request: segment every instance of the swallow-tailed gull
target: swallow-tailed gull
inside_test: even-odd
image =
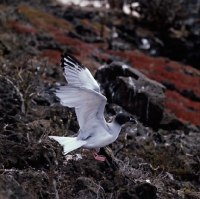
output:
[[[56,141],[63,146],[63,153],[66,154],[72,151],[81,147],[83,148],[90,149],[95,159],[100,161],[104,161],[105,157],[97,154],[96,150],[100,148],[108,145],[116,140],[120,132],[122,125],[128,122],[132,122],[136,123],[135,119],[134,119],[123,113],[119,113],[111,123],[107,123],[104,117],[104,111],[107,100],[107,98],[100,93],[100,87],[87,68],[82,64],[73,56],[65,53],[61,55],[61,64],[63,71],[63,73],[69,85],[60,87],[55,91],[55,95],[60,99],[60,103],[64,106],[75,107],[75,110],[80,128],[78,132],[78,136],[76,137],[48,136]]]

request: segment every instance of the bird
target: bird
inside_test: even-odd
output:
[[[63,74],[68,84],[65,86],[61,86],[56,89],[54,93],[59,100],[61,105],[66,106],[71,108],[75,108],[75,111],[80,128],[78,132],[78,137],[49,136],[49,138],[56,140],[63,148],[63,154],[65,155],[74,150],[81,148],[89,149],[96,160],[105,161],[105,156],[98,154],[98,150],[102,147],[105,147],[110,144],[114,142],[117,138],[120,132],[122,125],[128,122],[132,122],[135,124],[137,123],[135,119],[127,114],[123,113],[118,113],[111,123],[106,122],[104,116],[104,112],[105,106],[107,102],[107,98],[100,93],[100,87],[97,82],[93,77],[89,70],[79,61],[73,56],[69,54],[65,53],[61,55],[61,65],[63,72]]]

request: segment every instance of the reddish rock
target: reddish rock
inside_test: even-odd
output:
[[[9,25],[10,26],[18,32],[21,33],[32,33],[36,34],[37,32],[37,30],[29,24],[22,24],[15,21],[9,21],[7,22]]]
[[[57,50],[45,50],[38,56],[41,57],[47,57],[49,62],[56,64],[58,64],[60,59],[60,56],[61,52]]]
[[[183,121],[189,121],[193,123],[194,124],[200,124],[200,103],[198,102],[193,101],[179,94],[178,92],[172,91],[168,89],[167,91],[166,89],[166,95],[165,104],[166,108],[176,115],[177,117]]]

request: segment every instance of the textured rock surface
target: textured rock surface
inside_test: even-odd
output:
[[[18,199],[16,198],[25,199],[33,199],[33,197],[26,193],[22,187],[15,181],[12,181],[12,179],[9,179],[9,175],[7,175],[8,180],[4,175],[0,175],[0,198],[5,199]]]
[[[117,104],[122,107],[127,111],[137,116],[141,122],[145,124],[154,128],[158,128],[163,116],[164,109],[165,91],[165,87],[161,84],[148,78],[137,70],[131,67],[119,62],[112,62],[114,63],[100,67],[97,71],[95,77],[100,84],[104,91],[107,97],[109,102]]]
[[[0,164],[0,174],[6,178],[11,178],[13,186],[17,184],[20,192],[16,197],[24,192],[21,187],[32,197],[45,199],[54,198],[58,199],[87,197],[88,198],[156,198],[165,199],[199,198],[200,134],[200,103],[199,99],[200,93],[200,72],[189,65],[182,64],[169,59],[184,60],[189,63],[188,55],[196,67],[198,56],[192,60],[194,52],[198,55],[198,43],[200,37],[183,35],[175,39],[166,32],[164,40],[159,33],[151,31],[137,23],[135,19],[120,12],[91,7],[87,8],[81,8],[74,6],[68,7],[49,0],[45,1],[37,0],[26,1],[17,0],[13,1],[0,1]],[[110,75],[109,82],[104,81],[108,74],[101,76],[104,88],[103,92],[109,100],[106,106],[105,113],[106,120],[110,120],[119,112],[132,112],[140,118],[137,126],[129,125],[124,126],[118,139],[106,148],[101,148],[100,153],[106,155],[106,162],[100,162],[94,161],[91,155],[85,150],[75,150],[66,157],[62,156],[62,147],[55,142],[49,139],[47,135],[71,136],[77,134],[79,127],[74,110],[60,106],[54,98],[47,92],[53,87],[66,84],[59,65],[60,55],[63,51],[73,54],[94,74],[101,65],[107,65],[112,66],[111,62],[120,61],[125,64],[123,68],[115,62],[115,67],[107,68]],[[142,41],[145,37],[150,43],[150,48],[145,50]],[[186,57],[181,57],[180,50],[183,46]],[[148,56],[153,54],[162,56],[163,51],[166,58]],[[113,31],[118,32],[118,37],[112,38]],[[0,191],[0,193],[5,193],[5,183]],[[126,65],[133,67],[128,69]]]
[[[159,40],[152,38],[155,33],[142,27],[135,28],[135,22],[132,17],[128,17],[119,12],[108,11],[104,14],[104,9],[69,7],[62,6],[52,1],[34,3],[30,1],[24,4],[22,0],[14,3],[7,1],[5,5],[1,4],[1,13],[0,18],[2,26],[0,28],[0,59],[4,63],[6,59],[13,60],[20,62],[23,58],[28,59],[31,57],[42,59],[47,58],[54,66],[59,64],[58,60],[61,52],[66,51],[75,55],[94,72],[101,64],[108,63],[112,61],[122,61],[135,68],[150,78],[162,83],[167,88],[166,95],[165,106],[168,112],[174,113],[177,117],[183,121],[189,121],[195,124],[200,124],[199,118],[200,96],[199,82],[200,76],[199,71],[187,65],[172,61],[168,59],[150,57],[134,49],[139,49],[148,54],[153,50],[159,51],[158,55],[162,55],[163,50],[156,47],[158,43],[165,42],[161,36]],[[147,50],[140,49],[142,38],[149,40],[151,48]],[[185,41],[190,43],[193,42],[194,46],[198,45],[198,39],[190,38],[183,36],[181,42]],[[176,54],[180,57],[180,50],[175,50],[175,48],[170,48],[170,54],[174,60]],[[168,45],[163,46],[166,48],[175,40],[168,35],[166,39]],[[114,29],[118,33],[118,37],[113,40],[111,36]],[[188,53],[192,54],[191,49],[187,49]],[[129,28],[124,25],[129,23]],[[200,53],[196,48],[196,54]],[[187,59],[185,56],[180,59]],[[156,42],[156,45],[150,42]],[[166,57],[169,54],[164,53]],[[195,59],[191,61],[196,63]]]
[[[167,60],[163,58],[153,58],[145,55],[140,52],[136,51],[128,51],[124,52],[110,51],[109,49],[108,53],[113,53],[118,56],[127,59],[131,66],[137,69],[148,77],[157,81],[163,84],[167,89],[166,91],[165,106],[167,112],[173,113],[182,121],[189,121],[195,124],[200,124],[200,108],[199,110],[200,104],[199,98],[200,92],[200,71],[197,70],[189,66],[185,65],[172,61]]]

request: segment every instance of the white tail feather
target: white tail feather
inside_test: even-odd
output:
[[[68,137],[52,136],[48,136],[51,138],[55,140],[62,146],[63,146],[63,154],[66,154],[74,150],[79,148],[85,144],[85,141],[81,140],[78,140],[77,137]]]

